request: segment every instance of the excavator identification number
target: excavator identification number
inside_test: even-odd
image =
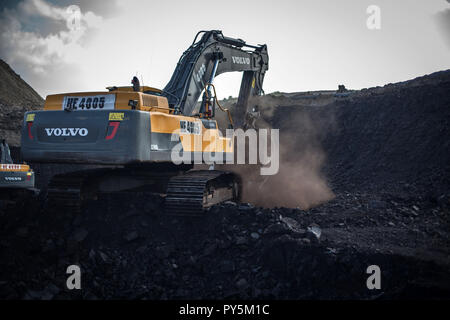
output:
[[[0,167],[0,169],[7,170],[17,170],[21,169],[21,165],[13,164],[1,164]]]
[[[183,120],[180,120],[180,133],[185,134],[195,134],[200,135],[201,133],[201,127],[199,122],[195,122]]]
[[[79,110],[97,110],[114,109],[115,101],[115,95],[111,94],[106,95],[86,96],[65,96],[63,101],[62,110],[70,110],[74,111]]]
[[[206,67],[205,64],[202,64],[197,72],[194,76],[195,80],[200,83],[202,82],[202,79],[206,71]]]

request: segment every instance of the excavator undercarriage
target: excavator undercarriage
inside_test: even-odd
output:
[[[106,195],[118,192],[145,192],[159,194],[165,199],[165,210],[166,214],[192,216],[201,215],[205,209],[215,204],[229,200],[238,201],[240,193],[240,179],[235,173],[213,170],[189,170],[189,166],[167,168],[163,166],[153,167],[141,167],[132,167],[96,169],[79,171],[56,175],[50,180],[46,194],[46,208],[50,211],[55,210],[73,213],[81,213],[87,200],[96,200]]]

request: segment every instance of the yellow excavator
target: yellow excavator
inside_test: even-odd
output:
[[[16,203],[31,194],[35,194],[37,191],[35,188],[35,176],[33,171],[28,164],[14,164],[12,160],[10,150],[6,140],[2,139],[0,141],[0,201]]]
[[[198,32],[191,46],[183,53],[169,82],[163,90],[141,85],[135,76],[130,87],[108,87],[106,92],[87,92],[47,95],[43,111],[26,112],[22,132],[22,153],[24,160],[37,163],[74,163],[104,165],[99,168],[55,175],[49,183],[47,193],[47,200],[53,206],[63,206],[79,211],[85,199],[95,199],[99,193],[105,193],[143,190],[165,194],[165,209],[167,213],[182,215],[198,215],[211,205],[225,201],[240,199],[240,178],[231,172],[212,170],[193,170],[194,160],[209,157],[210,163],[234,154],[233,138],[222,136],[215,119],[216,109],[229,113],[230,128],[234,125],[229,110],[223,108],[217,100],[213,83],[215,77],[222,73],[238,71],[243,72],[241,87],[236,108],[244,116],[251,96],[263,94],[262,86],[265,73],[268,69],[267,45],[252,46],[240,39],[226,37],[218,30]],[[201,104],[196,102],[202,94]],[[184,159],[181,164],[174,159]]]

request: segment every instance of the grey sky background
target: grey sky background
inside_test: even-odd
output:
[[[163,88],[170,78],[180,56],[191,43],[197,31],[208,29],[221,29],[226,36],[241,38],[252,44],[267,43],[270,62],[264,85],[265,92],[281,91],[290,92],[338,88],[338,84],[345,84],[348,88],[357,89],[406,80],[426,74],[450,68],[450,3],[445,0],[337,0],[214,1],[74,0],[25,0],[19,1],[1,0],[0,5],[0,56],[44,97],[50,93],[101,90],[110,85],[129,85],[132,77],[137,74],[146,85]],[[240,73],[229,73],[218,76],[216,83],[219,97],[237,96],[241,77]],[[67,26],[67,6],[77,4],[81,9],[81,28],[73,33]],[[381,10],[381,30],[369,30],[366,25],[368,15],[366,10],[369,5],[378,5]]]

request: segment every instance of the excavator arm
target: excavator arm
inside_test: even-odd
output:
[[[246,112],[249,97],[263,94],[262,87],[265,73],[268,69],[268,54],[266,45],[255,46],[246,44],[243,40],[226,37],[218,30],[200,31],[196,36],[191,46],[183,53],[169,82],[163,90],[163,95],[167,97],[170,106],[174,108],[176,113],[191,116],[203,113],[204,100],[201,107],[196,102],[204,90],[209,91],[207,97],[211,97],[210,85],[216,76],[226,72],[243,72],[242,80],[237,104],[237,108],[242,112]],[[199,41],[198,36],[202,35]]]

